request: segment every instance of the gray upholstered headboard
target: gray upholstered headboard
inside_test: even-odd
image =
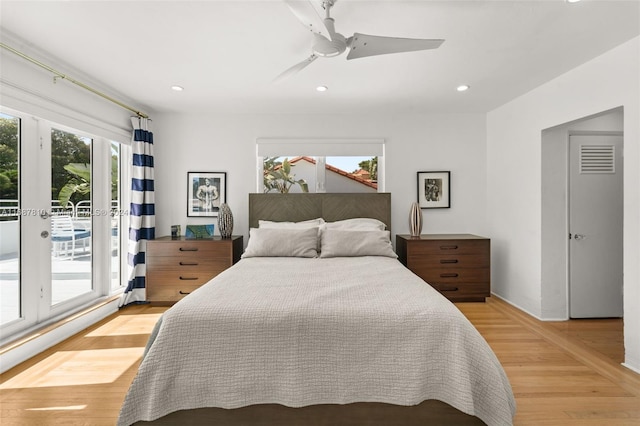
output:
[[[258,220],[283,221],[290,221],[294,222],[312,219],[321,217],[328,222],[359,217],[375,218],[386,224],[387,230],[391,230],[391,193],[297,193],[291,194],[269,193],[250,193],[249,198],[249,228],[258,228]]]

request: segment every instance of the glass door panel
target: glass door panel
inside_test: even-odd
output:
[[[122,211],[120,191],[120,175],[121,147],[119,143],[111,142],[110,151],[111,149],[111,262],[111,275],[111,289],[113,290],[122,286],[121,273],[121,260],[120,256],[121,250],[121,239],[120,239],[122,224]]]
[[[21,318],[22,314],[21,309],[20,256],[20,230],[21,208],[18,185],[20,167],[19,163],[20,119],[0,113],[0,326]]]
[[[51,256],[52,271],[51,306],[55,305],[92,291],[92,252],[91,247],[92,235],[91,172],[91,139],[53,128],[51,134]]]

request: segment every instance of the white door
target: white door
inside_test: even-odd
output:
[[[22,113],[0,113],[0,146],[11,153],[11,161],[4,163],[0,174],[15,176],[15,180],[2,187],[2,202],[0,260],[0,298],[1,302],[0,327],[3,335],[7,336],[70,311],[98,297],[98,293],[93,284],[93,217],[91,213],[92,185],[86,174],[78,174],[77,169],[92,171],[92,139],[67,129],[63,130],[51,123]],[[73,189],[78,199],[87,200],[88,209],[78,209],[79,202],[59,203],[60,191],[68,184]],[[69,224],[65,228],[56,225],[63,220]],[[9,191],[10,199],[4,199],[5,191]]]
[[[569,295],[570,318],[623,317],[623,163],[622,159],[623,137],[618,134],[570,135],[569,142],[570,155],[569,180]]]

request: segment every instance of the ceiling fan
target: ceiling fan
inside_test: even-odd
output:
[[[357,33],[347,38],[335,31],[334,20],[330,15],[331,9],[338,0],[322,0],[322,6],[326,13],[324,20],[320,17],[310,0],[284,0],[285,3],[302,24],[313,33],[314,41],[311,55],[301,62],[291,67],[276,77],[275,82],[282,81],[303,69],[320,57],[335,57],[349,49],[347,60],[377,55],[433,49],[437,48],[445,41],[441,39],[416,39],[376,36]]]

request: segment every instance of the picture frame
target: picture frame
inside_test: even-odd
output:
[[[187,217],[217,217],[221,203],[226,203],[226,172],[187,172],[188,187],[187,194]]]
[[[451,203],[450,184],[450,171],[419,171],[417,174],[417,195],[418,203],[421,209],[438,208],[450,208]]]

